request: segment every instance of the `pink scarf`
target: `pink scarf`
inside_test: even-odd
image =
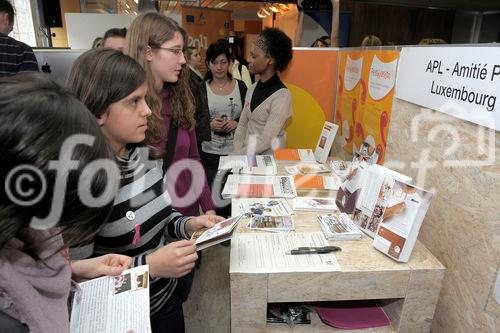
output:
[[[71,269],[69,264],[62,254],[58,253],[54,254],[55,250],[61,246],[62,240],[60,236],[53,237],[50,241],[45,241],[50,235],[49,231],[30,230],[24,239],[31,244],[37,244],[34,251],[41,260],[36,260],[31,256],[23,251],[23,241],[19,239],[12,239],[0,252],[0,310],[22,323],[27,325],[32,333],[50,333],[69,332],[68,300],[71,283]]]

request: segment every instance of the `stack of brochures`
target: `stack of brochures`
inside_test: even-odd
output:
[[[332,212],[337,210],[337,207],[335,203],[335,199],[331,198],[326,198],[304,197],[295,197],[293,204],[294,210],[299,211],[323,211]]]
[[[229,175],[225,185],[221,194],[224,199],[236,197],[248,197],[271,198],[280,197],[289,198],[293,198],[297,196],[294,182],[292,176],[261,176],[239,175]]]
[[[358,240],[362,238],[362,233],[346,213],[337,213],[333,214],[318,215],[317,218],[323,232],[325,236],[328,240]]]
[[[247,225],[247,228],[255,230],[265,231],[270,232],[289,232],[294,229],[294,222],[292,216],[271,216],[257,215],[253,215]]]

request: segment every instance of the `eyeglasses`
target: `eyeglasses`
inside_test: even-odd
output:
[[[156,47],[152,47],[153,49],[157,49],[166,50],[176,55],[176,56],[180,56],[183,55],[184,49],[180,48],[174,48]]]

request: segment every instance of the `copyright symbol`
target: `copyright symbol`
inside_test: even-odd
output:
[[[19,165],[11,170],[7,175],[5,179],[5,187],[8,198],[14,203],[20,206],[30,206],[38,203],[45,194],[47,187],[46,179],[40,170],[30,165]]]

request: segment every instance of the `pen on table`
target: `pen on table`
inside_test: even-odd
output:
[[[301,247],[287,251],[286,250],[285,254],[290,255],[311,254],[323,254],[330,253],[336,251],[341,251],[341,248],[336,246],[327,246],[325,247]]]

